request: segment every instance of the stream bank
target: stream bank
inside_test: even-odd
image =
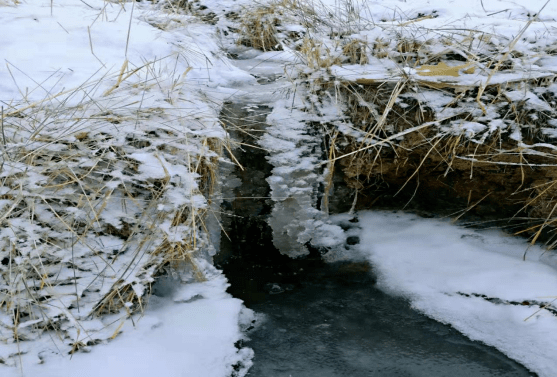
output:
[[[237,144],[234,157],[242,167],[226,168],[228,176],[223,187],[223,232],[221,237],[220,252],[215,258],[215,265],[224,272],[230,284],[228,292],[243,301],[247,307],[259,314],[260,321],[247,330],[249,339],[238,346],[251,348],[255,351],[254,364],[247,375],[252,377],[297,376],[462,376],[536,376],[524,367],[493,348],[469,339],[450,326],[439,323],[412,309],[407,300],[391,296],[378,289],[372,266],[363,259],[349,262],[325,263],[318,250],[309,247],[309,256],[294,259],[280,253],[273,244],[272,231],[267,222],[273,203],[269,197],[270,190],[266,180],[273,170],[266,159],[266,151],[256,147],[256,138],[264,132],[267,126],[265,120],[271,109],[264,106],[249,106],[245,103],[227,103],[220,115]],[[358,227],[358,221],[356,217],[340,225],[348,232]],[[346,239],[345,248],[352,251],[359,242],[359,237],[352,236]],[[332,208],[343,209],[350,201],[345,194],[342,200],[331,202]],[[341,190],[350,191],[338,181],[336,186]]]

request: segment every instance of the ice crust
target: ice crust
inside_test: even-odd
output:
[[[311,121],[315,121],[316,117],[303,110],[309,105],[302,100],[303,95],[299,95],[298,100],[280,100],[274,103],[273,110],[267,118],[269,126],[259,142],[261,146],[270,152],[269,161],[274,167],[271,175],[267,180],[271,189],[271,196],[274,203],[271,215],[268,221],[273,231],[273,243],[280,252],[294,258],[309,254],[308,245],[317,248],[328,261],[342,259],[345,237],[343,230],[338,226],[330,223],[327,212],[317,209],[322,196],[324,177],[324,170],[319,163],[323,154],[321,143],[322,137],[319,133],[319,129],[311,125]]]

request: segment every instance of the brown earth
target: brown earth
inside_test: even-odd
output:
[[[347,184],[342,199],[336,199],[336,204],[346,210],[351,205],[355,190],[359,190],[355,209],[390,208],[413,210],[429,216],[448,216],[477,221],[494,221],[514,232],[519,232],[528,229],[525,234],[533,235],[542,228],[546,238],[554,234],[553,222],[557,222],[557,180],[556,153],[549,148],[536,147],[534,151],[520,148],[515,140],[510,139],[507,133],[495,133],[481,143],[469,139],[464,135],[441,135],[436,125],[408,134],[392,143],[358,152],[337,161],[335,167],[337,194],[341,191],[341,180]],[[347,114],[355,126],[367,132],[374,123],[372,111],[362,105],[362,100],[374,104],[378,114],[383,114],[390,96],[394,89],[385,85],[367,85],[360,88],[356,96],[352,89],[345,92],[349,110]],[[402,131],[433,121],[435,117],[434,111],[409,99],[401,107],[397,102],[393,105],[387,117],[383,128],[373,132],[377,138],[385,138]],[[357,151],[363,146],[344,136],[342,141],[336,140],[338,156]],[[549,143],[535,133],[527,135],[523,132],[523,140],[527,143]],[[351,198],[345,197],[351,188]]]

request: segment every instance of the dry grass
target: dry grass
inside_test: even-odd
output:
[[[87,83],[77,89],[46,98],[41,101],[4,108],[1,121],[0,198],[0,338],[5,343],[35,339],[53,330],[62,343],[61,350],[72,353],[88,345],[111,339],[118,334],[121,320],[143,312],[152,282],[169,269],[180,272],[183,281],[203,281],[204,276],[196,261],[200,252],[210,246],[204,226],[208,203],[205,198],[211,195],[216,179],[217,164],[223,143],[220,139],[195,136],[195,130],[200,127],[182,109],[173,112],[172,107],[154,107],[141,102],[146,93],[170,102],[177,87],[174,79],[153,76],[160,61],[148,63],[138,69],[123,68],[118,74]],[[113,83],[103,96],[95,95],[96,88],[108,82]],[[98,316],[105,325],[92,329],[87,321]]]
[[[553,182],[557,168],[555,138],[546,132],[554,128],[556,98],[555,75],[551,72],[532,74],[525,71],[521,78],[516,77],[515,59],[524,59],[524,54],[515,50],[516,43],[535,20],[528,21],[519,34],[502,47],[493,43],[497,36],[477,30],[433,31],[421,27],[420,22],[437,17],[436,12],[405,21],[365,20],[357,10],[364,4],[346,2],[333,9],[327,9],[318,2],[278,1],[265,9],[259,19],[276,20],[272,33],[284,45],[297,52],[304,64],[299,75],[293,77],[297,83],[305,82],[312,103],[311,110],[320,113],[319,102],[328,107],[332,102],[344,111],[343,124],[350,124],[350,133],[343,131],[333,122],[324,125],[327,155],[326,194],[331,189],[334,166],[340,167],[349,186],[373,203],[374,189],[389,185],[392,195],[411,190],[413,199],[423,190],[449,189],[456,199],[468,202],[460,215],[490,206],[516,210],[515,216],[526,219],[523,225],[536,241],[542,232],[555,228],[557,199]],[[356,69],[351,77],[334,77],[334,66],[361,65],[373,71],[373,66],[399,66],[397,71],[386,71],[384,79],[360,78]],[[357,32],[377,28],[379,21],[386,37],[367,41]],[[307,29],[296,38],[287,38],[286,24],[302,25]],[[258,42],[251,45],[262,50],[272,43]],[[443,105],[435,107],[429,98],[441,98]],[[555,55],[548,46],[541,56]],[[254,36],[265,35],[259,31],[250,33]],[[467,79],[473,76],[476,82]]]
[[[240,26],[241,24],[240,37],[238,40],[238,44],[264,51],[278,51],[282,50],[282,46],[277,36],[277,31],[276,27],[280,24],[279,15],[276,7],[261,7],[254,10],[245,12],[242,16]]]
[[[377,186],[377,181],[388,182],[394,189],[395,196],[408,185],[418,188],[415,183],[411,183],[417,175],[426,176],[419,180],[425,190],[428,186],[427,179],[450,184],[455,198],[466,198],[470,204],[463,212],[468,212],[483,202],[495,208],[508,206],[517,210],[516,214],[528,218],[524,222],[525,232],[532,234],[532,242],[538,240],[543,231],[554,233],[557,201],[554,183],[557,160],[553,148],[554,143],[545,137],[541,130],[552,127],[546,122],[556,116],[545,111],[528,108],[526,101],[515,103],[504,95],[505,91],[514,89],[509,85],[505,88],[495,85],[483,99],[494,108],[498,108],[501,122],[508,122],[508,127],[496,132],[483,132],[472,134],[459,126],[474,122],[481,124],[480,117],[469,111],[443,118],[431,108],[411,98],[405,98],[397,103],[393,100],[408,92],[400,87],[378,83],[368,85],[344,83],[341,91],[348,106],[347,114],[362,136],[358,138],[344,137],[344,144],[335,146],[347,183],[356,190],[367,192]],[[473,90],[468,97],[457,92],[453,94],[456,104],[475,99]],[[517,86],[527,85],[531,88],[543,88],[538,80],[522,80]],[[420,91],[433,90],[428,86],[421,86]],[[508,135],[519,129],[512,139]],[[472,192],[476,201],[470,203]],[[554,247],[556,242],[550,241],[550,247]],[[432,183],[431,188],[438,184]]]
[[[185,283],[205,280],[203,264],[212,247],[205,224],[216,188],[219,161],[228,144],[216,118],[217,110],[208,98],[192,95],[187,80],[191,66],[183,72],[176,72],[176,67],[188,65],[201,57],[185,49],[172,55],[134,65],[126,59],[118,71],[95,75],[78,87],[48,94],[40,100],[30,101],[22,94],[22,99],[3,104],[0,120],[0,341],[5,345],[0,364],[13,365],[18,357],[33,348],[29,340],[50,339],[58,353],[86,352],[89,346],[114,339],[128,320],[134,321],[143,313],[153,284],[160,275],[170,274]],[[172,13],[195,12],[202,11],[183,1],[158,1],[153,8]],[[179,22],[164,14],[147,19],[155,28],[173,28]],[[202,135],[213,126],[212,137]],[[16,66],[8,64],[8,70],[19,70]],[[90,39],[92,55],[96,48]],[[122,0],[112,2],[123,5]]]

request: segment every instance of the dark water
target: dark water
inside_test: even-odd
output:
[[[251,340],[242,345],[251,347],[255,352],[254,365],[249,373],[249,377],[363,377],[367,376],[394,377],[433,377],[536,376],[493,348],[471,341],[450,327],[436,322],[412,310],[405,300],[386,295],[375,287],[372,268],[364,263],[350,263],[330,265],[323,262],[315,249],[309,258],[293,260],[278,253],[272,242],[272,233],[266,219],[271,211],[270,190],[266,180],[272,171],[263,149],[247,147],[258,143],[253,136],[264,133],[266,116],[270,109],[262,105],[258,108],[246,107],[246,103],[227,103],[223,108],[221,119],[235,139],[242,142],[245,149],[235,149],[235,157],[246,170],[235,168],[225,174],[230,182],[241,181],[240,185],[223,186],[229,193],[221,208],[224,214],[221,225],[226,231],[221,237],[220,252],[215,258],[216,267],[222,268],[230,283],[229,293],[243,300],[249,308],[266,315],[267,321],[249,333]],[[352,206],[351,190],[346,189],[344,194],[337,194],[329,206],[339,211],[347,210]],[[347,229],[358,224],[355,218],[345,225]],[[343,186],[342,180],[335,183],[335,190]],[[426,201],[423,206],[430,208],[430,203]],[[347,240],[347,248],[354,243]],[[452,208],[443,205],[438,208]]]
[[[471,341],[450,327],[432,320],[412,310],[405,300],[387,295],[375,288],[373,276],[368,265],[352,263],[331,265],[321,264],[307,268],[300,275],[263,273],[251,275],[261,280],[264,275],[269,280],[283,280],[277,284],[272,283],[245,285],[238,294],[243,295],[252,309],[267,316],[266,321],[248,335],[252,339],[244,344],[255,350],[254,365],[248,375],[252,377],[304,377],[355,376],[414,377],[449,376],[453,377],[468,376],[536,376],[519,364],[509,359],[495,349],[480,343]]]

